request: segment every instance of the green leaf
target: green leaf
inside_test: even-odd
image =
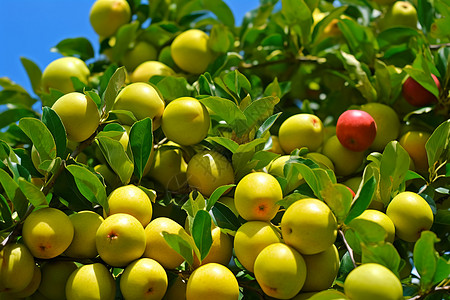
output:
[[[420,54],[416,57],[422,59],[422,63],[420,64],[420,68],[417,68],[409,66],[404,68],[405,72],[427,90],[431,92],[434,96],[439,97],[439,89],[438,89],[434,80],[431,76],[431,73],[427,64],[425,60],[421,58]]]
[[[51,49],[52,52],[56,52],[60,53],[65,56],[77,56],[84,61],[94,57],[94,51],[93,47],[88,39],[81,37],[79,38],[68,38],[61,41],[56,46]]]
[[[2,230],[5,228],[9,227],[13,224],[12,213],[8,204],[7,200],[0,194],[0,218],[2,222],[0,224],[0,230]]]
[[[199,210],[196,214],[193,223],[192,234],[195,244],[199,250],[201,256],[200,261],[202,261],[208,254],[210,250],[212,244],[211,225],[211,217],[208,212],[203,210]]]
[[[425,145],[425,148],[427,153],[428,163],[430,167],[434,166],[436,162],[442,162],[446,160],[448,163],[450,160],[450,151],[449,147],[450,141],[450,118],[448,120],[442,123],[434,130],[432,134],[429,138]]]
[[[285,18],[288,24],[292,26],[295,31],[299,34],[303,45],[307,45],[311,39],[311,27],[313,23],[312,13],[311,10],[305,2],[304,0],[281,0],[282,6],[281,11]],[[299,27],[298,31],[295,29]]]
[[[399,187],[404,181],[407,171],[408,173],[410,162],[410,157],[408,153],[400,144],[398,141],[391,141],[384,149],[380,167],[380,187],[381,201],[385,204],[389,203],[390,199],[399,192]]]
[[[99,146],[105,158],[110,166],[119,177],[123,184],[128,184],[130,180],[133,173],[134,167],[133,163],[128,156],[120,142],[111,138],[103,136],[97,136],[96,138],[99,144]]]
[[[121,61],[124,54],[129,50],[130,46],[135,40],[137,35],[137,31],[139,28],[139,22],[135,21],[134,22],[123,25],[119,28],[116,34],[116,41],[114,46],[112,49],[112,53],[113,61]],[[130,71],[132,70],[127,70]]]
[[[244,113],[247,120],[247,128],[251,129],[256,126],[260,126],[263,122],[273,114],[274,106],[281,100],[277,97],[269,96],[252,101],[249,106],[245,108]]]
[[[438,258],[434,246],[439,240],[436,236],[436,234],[430,231],[423,231],[420,238],[416,242],[414,246],[413,256],[414,264],[420,277],[420,281],[421,289],[425,291],[429,289],[433,283],[433,281],[436,271]]]
[[[115,99],[121,87],[124,85],[127,74],[126,75],[125,67],[121,67],[117,69],[116,70],[109,80],[106,88],[104,93],[103,94],[103,100],[105,104],[105,106],[103,110],[103,116],[109,113],[114,105]]]
[[[155,84],[157,89],[160,93],[165,101],[168,102],[181,97],[190,96],[192,92],[189,84],[186,79],[182,77],[168,76],[161,78],[161,76],[153,76],[150,81],[150,82]],[[156,79],[158,81],[155,83]]]
[[[42,106],[45,106],[52,107],[55,102],[62,96],[64,95],[64,93],[58,90],[51,88],[50,87],[50,92],[49,94],[45,93],[42,93],[41,96]]]
[[[242,135],[243,133],[247,131],[247,120],[244,114],[235,103],[229,100],[222,98],[214,96],[204,98],[198,100],[201,102],[201,103],[214,112],[214,114],[221,118],[235,131],[238,136]]]
[[[252,161],[253,156],[254,158],[255,153],[262,149],[265,142],[265,139],[260,138],[244,144],[241,144],[232,156],[232,162],[233,168],[235,172],[235,179],[238,180],[253,170],[256,166],[258,162],[256,161]]]
[[[101,110],[103,103],[101,102],[103,102],[99,95],[98,96],[97,92],[91,91],[84,91],[85,95],[89,97],[96,105],[98,110],[101,112]]]
[[[222,137],[212,136],[208,136],[206,139],[207,142],[211,143],[216,143],[224,147],[230,151],[230,152],[235,153],[237,150],[239,146],[239,144],[232,140],[228,138]]]
[[[34,111],[30,109],[22,108],[11,108],[0,113],[0,129],[5,127],[5,126],[9,125],[18,121],[22,118],[29,117],[38,117],[37,113]]]
[[[55,111],[48,107],[44,107],[43,110],[42,121],[47,127],[51,133],[55,142],[56,146],[56,153],[57,157],[65,158],[64,157],[66,151],[67,141],[66,132],[63,123],[58,115]]]
[[[26,197],[29,201],[35,208],[48,207],[48,203],[46,198],[42,191],[36,186],[30,182],[22,178],[19,178],[19,186],[21,190]]]
[[[392,271],[399,278],[399,270],[401,258],[395,247],[389,243],[385,243],[381,244],[369,245],[362,244],[362,258],[361,263],[375,263],[380,264],[386,267]]]
[[[9,104],[17,105],[19,108],[19,106],[23,106],[28,108],[32,108],[32,105],[37,101],[31,97],[26,91],[14,90],[3,89],[0,93],[0,105]]]
[[[369,206],[372,200],[376,186],[376,181],[374,176],[371,176],[363,185],[360,191],[356,196],[349,213],[346,218],[344,223],[347,224],[352,220],[362,214]]]
[[[53,188],[53,195],[56,199],[56,197],[65,205],[70,209],[75,211],[88,210],[93,210],[93,203],[86,199],[81,193],[76,184],[75,179],[71,173],[65,168],[56,179],[55,184]]]
[[[190,243],[177,234],[172,234],[165,231],[162,232],[164,238],[168,245],[184,258],[189,265],[192,266],[193,264],[193,249]]]
[[[381,225],[368,220],[355,218],[348,225],[348,229],[345,233],[345,236],[351,247],[356,253],[362,253],[361,245],[363,244],[368,245],[373,244],[384,243],[386,232]]]
[[[144,171],[150,157],[151,152],[153,147],[153,140],[152,121],[150,118],[146,118],[133,124],[133,126],[131,127],[129,139],[134,161],[134,172],[140,181],[143,176]]]
[[[221,24],[214,24],[211,30],[210,35],[208,41],[208,47],[212,50],[217,53],[225,53],[230,49],[231,43],[229,38],[228,37],[230,33],[227,27]]]
[[[296,192],[293,192],[284,197],[282,200],[277,201],[277,203],[276,204],[281,206],[285,208],[286,209],[291,205],[299,200],[307,198],[309,198],[310,197]]]
[[[240,94],[241,96],[242,89],[245,94],[250,93],[251,89],[251,85],[247,78],[241,73],[237,70],[233,71],[225,74],[222,79],[227,89],[234,95],[235,99],[241,99]]]
[[[26,135],[30,138],[39,154],[42,161],[49,160],[53,160],[56,156],[57,151],[55,141],[53,138],[52,134],[45,124],[41,121],[37,119],[33,118],[22,118],[19,122],[19,126]]]
[[[449,277],[450,273],[450,260],[446,259],[442,257],[437,258],[436,270],[432,284],[434,285],[439,283]]]
[[[344,221],[350,210],[352,202],[352,195],[346,186],[342,184],[335,183],[333,184],[326,184],[325,187],[322,186],[320,193],[324,201],[330,208],[333,213],[336,217],[338,223],[344,222]],[[319,179],[320,185],[324,181]]]
[[[77,165],[70,165],[65,168],[73,175],[73,176],[78,189],[84,197],[92,203],[98,204],[102,206],[105,211],[109,210],[106,192],[105,186],[101,182],[99,178],[93,173],[87,169],[81,166]]]
[[[214,206],[217,201],[222,195],[233,187],[237,185],[234,184],[230,184],[222,186],[221,186],[215,189],[207,201],[206,211],[209,211]]]
[[[35,93],[38,93],[41,89],[41,81],[42,73],[38,65],[32,61],[24,57],[20,58],[22,64],[26,71],[31,84],[32,88]]]
[[[20,188],[18,182],[17,184],[8,173],[4,170],[0,168],[0,183],[5,191],[6,195],[11,202],[14,206],[14,209],[22,220],[24,216],[28,206],[28,200]]]
[[[222,202],[216,202],[216,204],[212,207],[211,211],[215,221],[215,223],[218,227],[231,230],[234,231],[238,230],[238,229],[241,225],[237,217],[226,205],[221,203]]]
[[[194,191],[189,194],[189,197],[187,201],[183,204],[182,209],[186,211],[188,216],[194,218],[198,211],[203,210],[206,208],[205,200],[204,197],[198,192]]]
[[[220,0],[196,0],[192,1],[189,1],[182,9],[178,11],[178,18],[180,19],[185,16],[193,12],[206,10],[210,11],[215,14],[220,21],[225,25],[230,28],[234,28],[235,22],[234,16],[232,11],[224,1]]]

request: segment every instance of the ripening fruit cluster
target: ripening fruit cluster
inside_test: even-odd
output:
[[[135,122],[149,117],[152,121],[152,131],[163,136],[158,144],[152,144],[150,157],[145,167],[143,182],[149,182],[156,190],[185,196],[194,191],[209,199],[216,189],[225,185],[231,186],[218,201],[229,208],[241,225],[234,233],[222,228],[214,221],[211,225],[212,246],[203,261],[193,252],[193,265],[186,271],[185,258],[168,244],[165,235],[176,235],[195,249],[195,242],[187,219],[184,227],[170,217],[174,205],[165,207],[153,202],[143,189],[131,184],[125,185],[113,170],[96,143],[89,148],[96,164],[93,168],[105,181],[109,193],[107,207],[100,211],[64,211],[49,207],[34,210],[23,223],[22,238],[18,243],[9,243],[0,253],[0,298],[65,299],[114,299],[118,288],[125,299],[239,299],[240,283],[233,272],[237,268],[250,274],[265,294],[276,299],[302,299],[308,295],[317,294],[317,299],[402,299],[402,287],[399,279],[392,271],[378,264],[360,264],[349,273],[340,292],[331,290],[339,271],[343,249],[338,249],[340,224],[329,206],[320,199],[298,197],[284,210],[278,202],[306,182],[302,175],[292,176],[291,159],[309,159],[323,169],[334,173],[355,197],[363,178],[356,174],[363,170],[366,157],[371,151],[382,152],[391,141],[397,140],[410,156],[410,169],[426,175],[428,167],[425,145],[431,133],[403,125],[394,109],[382,103],[369,103],[344,111],[334,125],[324,124],[318,116],[306,113],[290,115],[280,125],[278,134],[271,136],[272,147],[266,151],[280,154],[266,166],[238,176],[230,154],[221,148],[209,149],[201,144],[210,133],[214,115],[200,100],[189,96],[166,100],[150,81],[153,76],[178,76],[183,73],[198,75],[206,71],[216,55],[208,46],[209,35],[199,29],[189,29],[174,37],[169,48],[158,49],[147,40],[137,40],[118,62],[126,67],[129,76],[115,98],[111,113],[114,119],[108,119],[91,96],[76,89],[77,84],[90,85],[91,71],[83,60],[72,57],[64,57],[49,64],[42,74],[42,92],[47,93],[58,91],[63,94],[51,106],[61,119],[67,134],[69,148],[75,148],[79,143],[95,137],[96,133],[108,123],[119,126],[124,130],[112,138],[121,144],[125,152],[130,153],[130,130]],[[397,238],[407,242],[416,242],[422,231],[429,230],[433,223],[433,213],[427,202],[416,192],[400,192],[386,205],[374,197],[368,209],[348,224],[362,221],[375,223],[385,231],[385,242],[393,244]],[[130,22],[132,12],[126,0],[97,0],[90,11],[90,23],[101,39],[108,39],[114,47],[114,37],[122,26]],[[403,98],[413,106],[421,107],[435,102],[437,98],[409,76],[403,85]],[[34,145],[31,156],[34,165],[40,173],[41,159]],[[325,33],[334,36],[339,29],[334,21]],[[391,0],[379,0],[380,5],[391,5]],[[440,85],[437,77],[430,74],[439,90]]]

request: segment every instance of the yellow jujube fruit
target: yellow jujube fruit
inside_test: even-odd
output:
[[[74,57],[64,57],[55,60],[50,63],[44,70],[42,74],[41,85],[44,92],[48,93],[50,92],[50,88],[58,90],[66,94],[75,91],[72,81],[71,77],[75,77],[85,84],[88,84],[88,78],[90,74],[90,71],[84,61],[78,58]]]

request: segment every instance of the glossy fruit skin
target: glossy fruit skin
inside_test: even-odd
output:
[[[119,267],[125,266],[141,256],[144,252],[146,244],[146,240],[144,228],[140,222],[134,217],[128,214],[120,213],[116,213],[106,218],[99,227],[96,233],[96,244],[99,255],[108,265]]]
[[[84,61],[78,58],[74,57],[62,57],[51,62],[44,70],[42,74],[41,85],[44,92],[48,93],[50,92],[50,88],[58,90],[65,94],[76,91],[75,90],[72,83],[71,77],[76,77],[85,84],[88,84],[88,78],[90,75],[90,71]]]
[[[104,219],[98,214],[92,211],[80,211],[80,212],[72,214],[69,217],[73,225],[74,229],[74,236],[72,241],[69,247],[65,251],[65,255],[76,258],[93,258],[98,255],[96,244],[95,240],[96,232]]]
[[[297,148],[307,147],[311,151],[316,151],[321,146],[324,137],[322,121],[315,115],[302,113],[304,114],[300,114],[294,115],[285,120],[280,126],[278,136],[281,147],[285,153],[290,153]]]
[[[187,165],[186,173],[189,186],[193,189],[198,190],[203,196],[207,197],[211,196],[215,189],[223,185],[232,184],[235,182],[234,177],[234,171],[232,166],[225,156],[215,151],[211,151],[203,151],[196,154],[192,157]]]
[[[274,243],[264,248],[258,255],[255,261],[254,270],[255,278],[266,295],[279,299],[289,299],[295,296],[303,287],[307,275],[306,265],[302,255],[293,248],[283,243]]]
[[[191,241],[191,237],[186,232],[184,228],[173,220],[166,217],[160,217],[151,221],[145,228],[146,242],[146,247],[143,256],[144,257],[152,258],[161,264],[165,269],[174,269],[180,265],[184,260],[184,258],[169,246],[165,240],[162,232],[164,231],[173,234],[179,235],[187,241]]]
[[[369,148],[377,151],[382,152],[387,144],[391,141],[397,139],[400,132],[400,122],[399,118],[397,114],[393,108],[387,105],[380,103],[373,102],[362,105],[360,109],[370,114],[375,121],[377,130],[377,133],[373,142]]]
[[[277,243],[281,243],[282,241],[280,234],[269,222],[259,221],[249,221],[240,226],[235,235],[234,242],[234,252],[239,261],[245,268],[251,272],[254,272],[254,263],[259,253],[266,247],[271,244]]]
[[[329,247],[329,248],[322,252],[312,255],[303,255],[305,262],[307,271],[306,272],[306,279],[302,289],[302,291],[320,291],[325,290],[331,287],[338,273],[340,264],[340,260],[338,250],[334,244]]]
[[[384,30],[395,27],[406,27],[417,28],[418,18],[417,12],[414,6],[410,2],[406,1],[396,1],[387,11],[384,16],[380,21],[379,25],[381,30]]]
[[[339,141],[336,134],[325,142],[322,151],[322,153],[326,156],[333,162],[335,169],[336,175],[341,176],[345,176],[353,174],[361,166],[363,162],[365,157],[364,152],[358,152],[352,151],[344,147]]]
[[[291,177],[292,171],[293,170],[288,170],[287,176],[284,175],[284,169],[285,165],[287,162],[291,157],[290,155],[282,155],[271,162],[268,167],[268,173],[274,176],[286,178],[287,177]],[[287,183],[284,189],[284,194],[286,194],[290,192],[304,182],[303,176],[300,174],[298,174],[297,180],[294,180]]]
[[[99,36],[104,37],[109,37],[115,34],[118,29],[123,25],[129,22],[131,17],[131,10],[129,4],[124,0],[97,0],[91,8],[89,16],[90,23],[94,30]]]
[[[366,150],[371,146],[376,137],[377,129],[375,121],[369,113],[359,110],[347,110],[339,116],[336,127],[336,135],[343,146],[352,151],[358,152]]]
[[[283,216],[280,223],[283,238],[285,243],[293,247],[302,254],[311,255],[327,250],[335,241],[337,236],[337,222],[335,217],[328,206],[323,202],[317,199],[309,198],[298,200],[288,207]]]
[[[231,259],[233,252],[233,242],[230,236],[222,231],[219,227],[214,227],[211,232],[212,238],[212,244],[209,252],[207,256],[202,260],[201,265],[198,258],[195,254],[194,261],[194,267],[196,267],[210,263],[217,263],[222,265],[227,266]]]
[[[391,219],[395,226],[396,235],[401,239],[408,242],[415,242],[420,236],[422,231],[429,230],[433,223],[434,218],[432,210],[426,201],[419,195],[413,192],[406,191],[398,194],[392,199],[387,208],[386,215]]]
[[[147,42],[143,41],[138,41],[133,48],[127,51],[122,58],[122,62],[128,72],[133,72],[137,66],[147,61],[151,61],[157,59],[157,49],[151,44]]]
[[[207,136],[210,125],[210,116],[205,106],[196,99],[191,97],[182,97],[171,101],[164,111],[162,118],[162,129],[166,137],[170,140],[176,143],[184,146],[196,144],[200,142]]]
[[[173,41],[171,47],[171,56],[178,67],[187,72],[193,74],[200,74],[206,71],[207,67],[212,61],[214,57],[212,51],[209,49],[208,44],[209,36],[203,31],[196,29],[189,29],[176,37]]]
[[[116,289],[116,285],[114,279],[108,269],[103,264],[95,263],[94,264],[84,265],[71,274],[66,284],[66,296],[67,300],[111,300],[115,299]]]
[[[32,280],[35,266],[34,258],[26,246],[22,244],[8,243],[0,252],[0,292],[19,292],[27,287]]]
[[[153,162],[147,175],[149,177],[157,182],[169,191],[180,192],[187,191],[188,187],[187,174],[186,175],[187,165],[183,157],[181,149],[177,149],[165,147],[165,145],[172,146],[180,146],[170,142],[160,147],[156,150]]]
[[[398,300],[403,299],[403,290],[399,279],[394,274],[394,273],[387,268],[381,265],[373,263],[367,263],[359,266],[349,273],[344,283],[344,291],[346,296],[353,300],[377,300],[381,299],[390,300]]]
[[[269,221],[274,218],[280,207],[276,202],[282,199],[283,195],[281,187],[277,180],[272,175],[262,172],[256,172],[245,175],[237,184],[235,191],[235,206],[241,217],[248,221],[260,220],[261,221]]]
[[[35,263],[34,269],[33,276],[30,283],[24,289],[17,292],[9,292],[5,293],[8,294],[11,298],[11,300],[27,298],[34,294],[37,290],[41,282],[41,268],[37,265]],[[5,300],[10,299],[7,297],[5,297]]]
[[[134,185],[125,185],[127,186],[122,186],[114,190],[108,197],[109,210],[107,215],[109,216],[118,213],[122,213],[129,214],[135,217],[144,227],[151,221],[152,215],[152,204],[150,199],[145,192],[138,187]]]
[[[312,297],[306,299],[313,300],[349,300],[349,298],[344,294],[336,290],[329,289],[331,290],[327,290],[321,291],[313,295]]]
[[[427,173],[429,168],[427,154],[426,150],[425,145],[431,135],[427,132],[419,131],[408,131],[400,138],[399,142],[402,147],[407,151],[414,164],[416,171],[423,174]]]
[[[96,130],[100,121],[100,116],[96,105],[92,99],[81,93],[73,92],[62,96],[53,104],[52,108],[58,115],[61,119],[66,131],[68,139],[75,142],[81,142],[89,138]]]
[[[147,258],[142,258],[133,262],[126,267],[120,279],[120,289],[125,300],[153,300],[162,299],[168,287],[168,278],[165,270],[157,261]]]
[[[42,275],[41,283],[38,290],[46,299],[55,300],[65,299],[65,287],[68,279],[74,271],[78,268],[76,264],[72,261],[51,260],[47,262],[41,267]]]
[[[406,101],[412,105],[416,107],[421,107],[432,104],[437,102],[436,96],[422,86],[416,81],[412,77],[408,77],[404,83],[402,87],[402,94]],[[440,83],[438,78],[433,74],[431,74],[431,78],[432,77],[439,91],[441,88]]]
[[[74,228],[68,216],[58,209],[48,207],[36,210],[29,215],[23,224],[22,233],[23,238],[26,245],[34,257],[39,258],[48,259],[53,258],[63,253],[68,248],[72,241],[74,233]]]
[[[130,76],[130,82],[148,82],[151,78],[151,77],[156,75],[163,76],[172,76],[176,73],[168,66],[161,62],[152,60],[150,61],[146,61],[138,65]]]
[[[386,232],[386,236],[385,241],[388,242],[393,243],[395,238],[395,226],[391,219],[384,213],[378,210],[372,209],[366,209],[361,215],[355,218],[356,219],[360,219],[370,221],[375,223],[381,226]],[[349,226],[351,226],[351,222],[350,221]]]
[[[161,120],[165,107],[165,103],[155,88],[148,83],[139,82],[128,85],[120,91],[115,100],[113,107],[114,110],[126,110],[131,112],[138,121],[148,117],[152,119],[153,123],[153,130],[159,128]],[[122,124],[128,125],[132,125],[132,121],[121,117],[120,120]]]
[[[186,291],[186,300],[210,299],[221,300],[235,300],[239,299],[239,286],[236,277],[228,268],[220,264],[214,263],[210,263],[202,266],[194,270],[194,271],[189,278]]]

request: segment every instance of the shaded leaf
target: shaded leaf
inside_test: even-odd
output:
[[[21,190],[28,200],[35,208],[40,208],[49,206],[46,198],[42,191],[36,186],[30,182],[22,178],[19,178],[19,186]]]
[[[207,256],[210,250],[212,244],[211,225],[211,217],[208,212],[203,210],[199,210],[194,217],[192,229],[192,234],[195,244],[200,252],[201,257],[200,260],[201,261]]]
[[[127,184],[130,180],[133,173],[134,167],[133,163],[128,156],[120,142],[111,138],[103,136],[97,136],[96,139],[98,142],[103,155],[107,161],[110,166],[119,177],[123,184]]]
[[[221,186],[215,189],[207,201],[206,211],[209,211],[215,204],[220,197],[229,190],[233,187],[237,185],[234,184],[230,184],[222,186]]]
[[[376,186],[376,181],[374,176],[371,176],[363,185],[360,191],[356,196],[348,215],[347,216],[344,223],[347,224],[352,220],[362,214],[369,206],[373,197]]]
[[[0,168],[0,182],[8,198],[12,203],[16,212],[17,212],[20,218],[24,217],[26,211],[28,206],[28,200],[24,194],[21,190],[19,186],[7,172]]]
[[[37,119],[33,118],[22,118],[19,122],[19,126],[26,135],[30,138],[39,154],[42,161],[49,160],[53,160],[56,156],[57,151],[55,141],[53,138],[52,134],[45,124],[41,121]]]
[[[77,56],[83,60],[87,60],[94,57],[94,50],[92,45],[88,39],[81,37],[77,38],[68,38],[61,41],[54,47],[51,50],[51,51],[60,53],[65,56]]]
[[[66,132],[63,124],[60,118],[55,111],[48,107],[44,107],[43,110],[42,121],[47,127],[51,133],[55,142],[56,148],[56,156],[59,157],[64,158],[66,150],[67,141]]]
[[[146,118],[133,124],[133,126],[131,127],[129,139],[134,161],[134,172],[139,180],[143,177],[145,168],[147,164],[150,157],[151,152],[153,148],[153,140],[152,121],[150,118]]]

